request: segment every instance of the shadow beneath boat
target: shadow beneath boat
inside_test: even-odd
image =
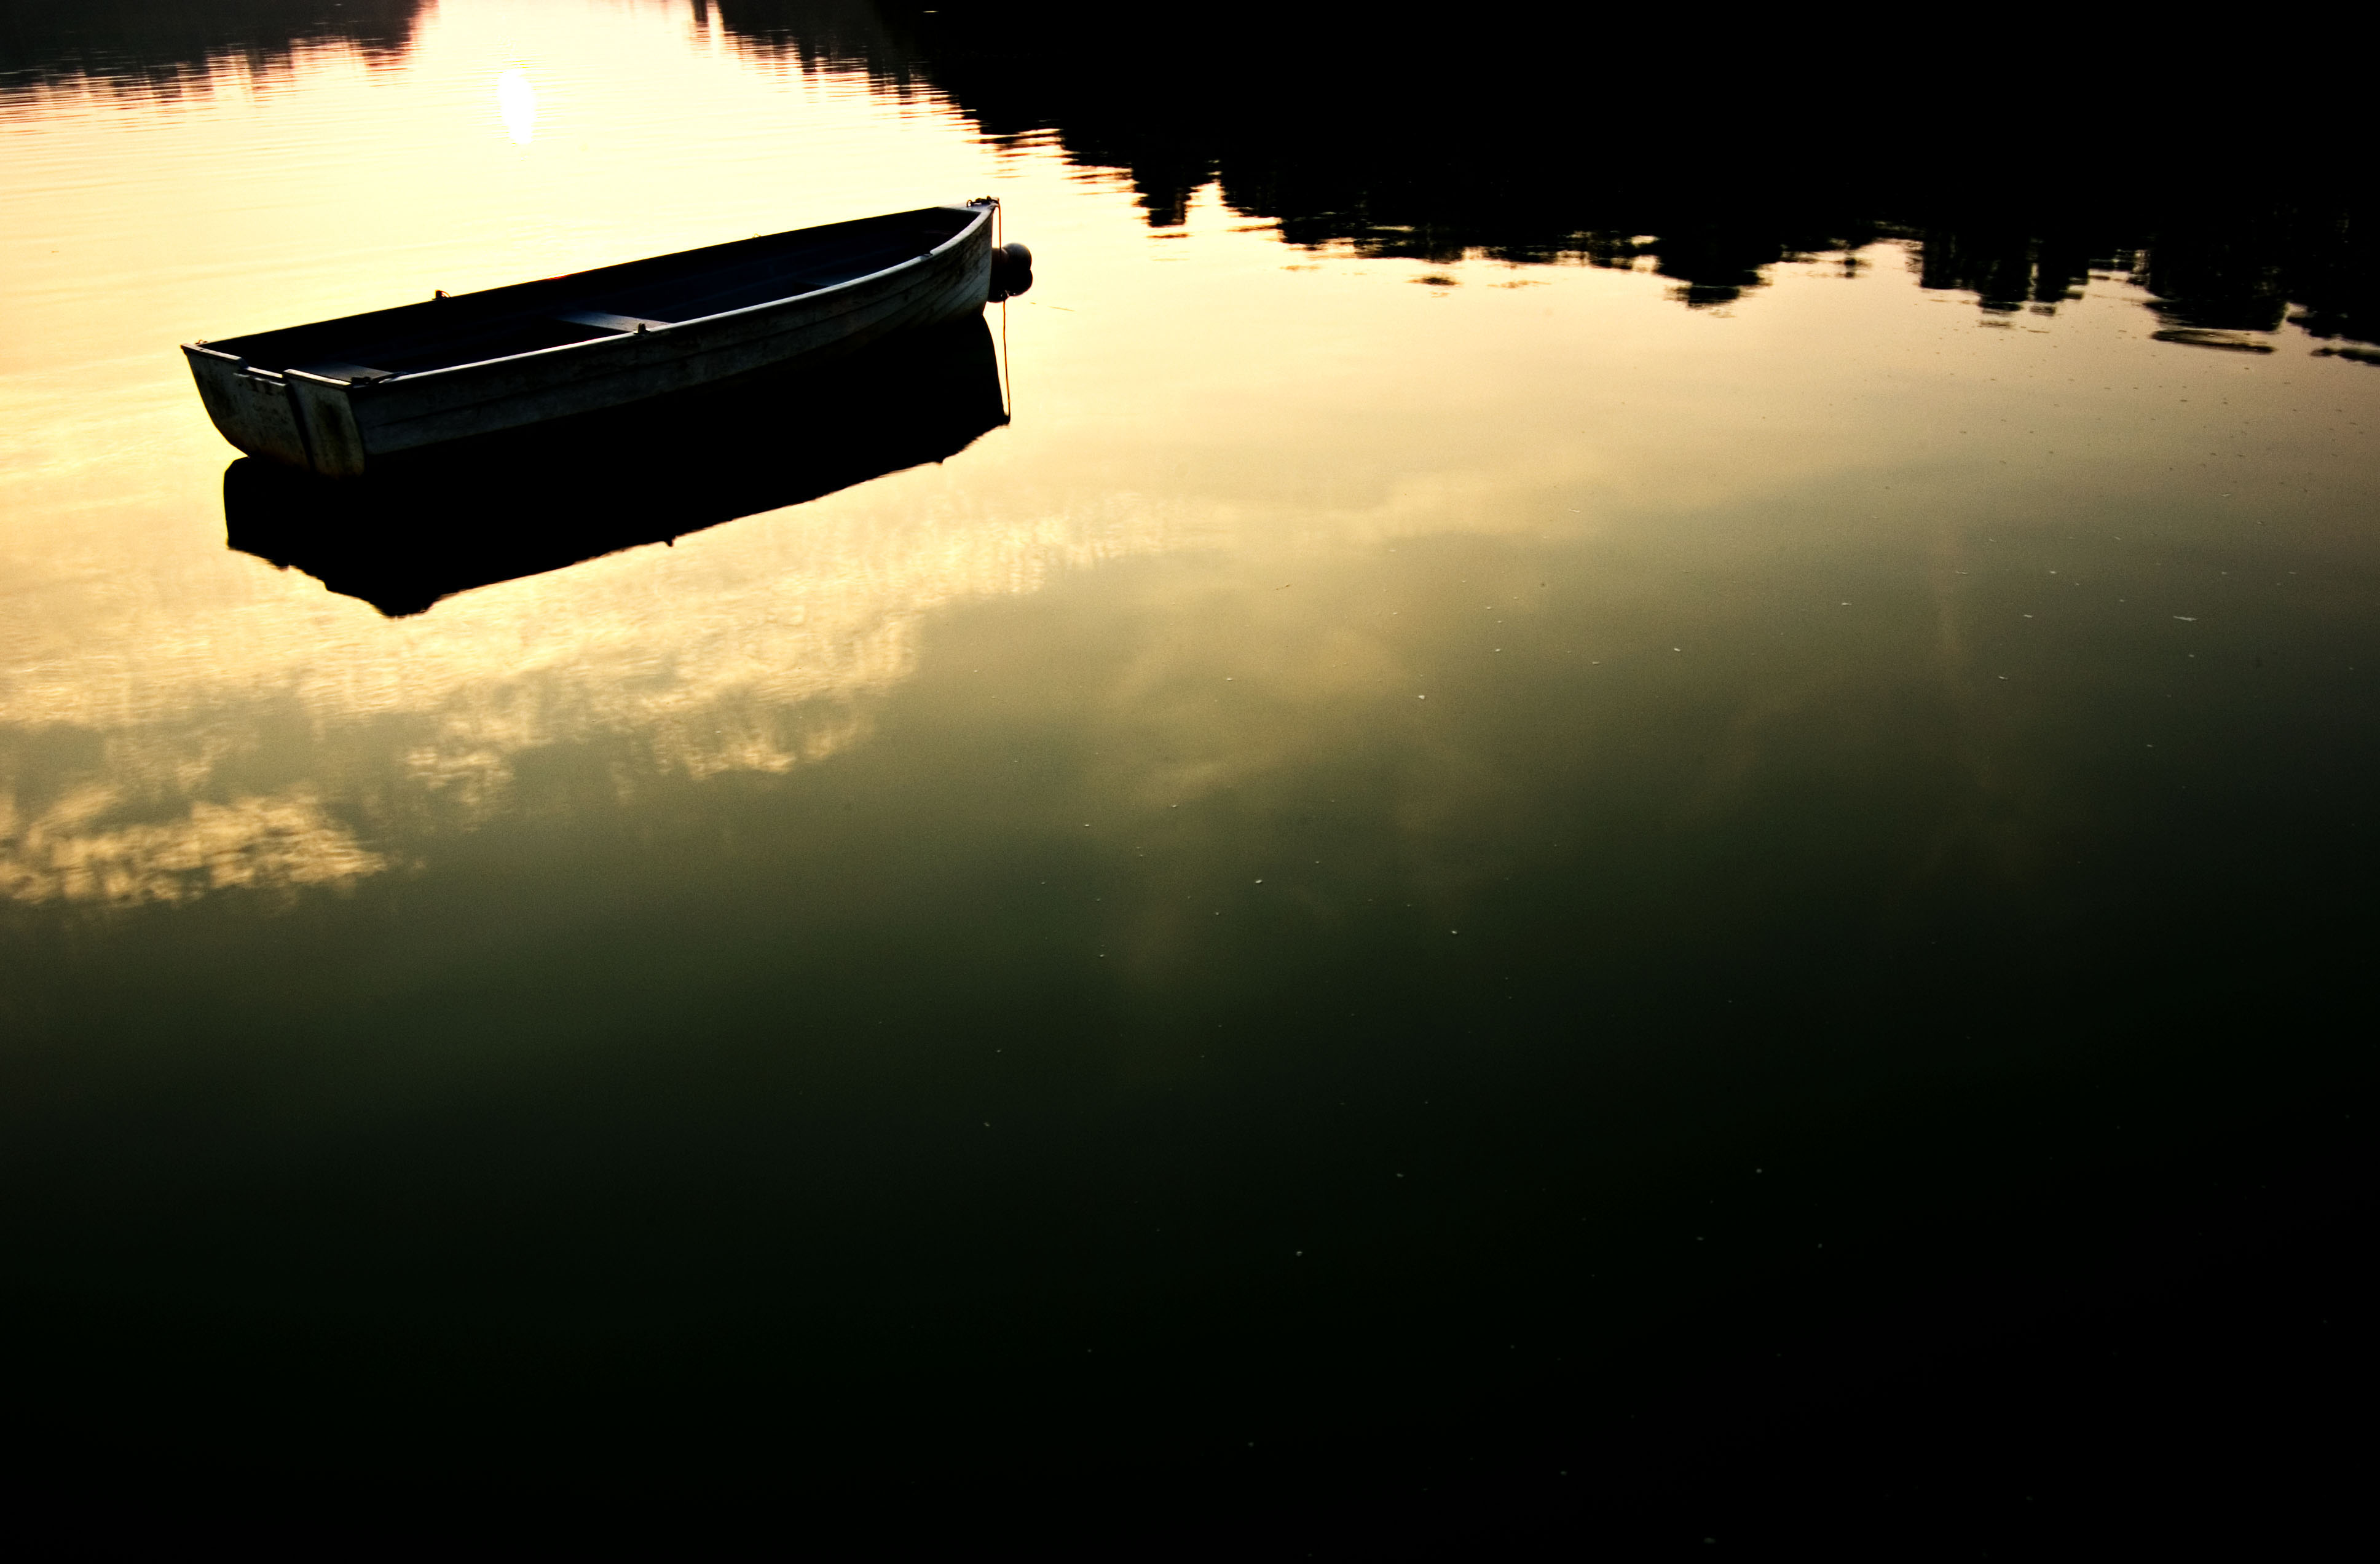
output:
[[[417,614],[456,593],[552,570],[638,545],[667,542],[725,521],[805,502],[908,468],[946,459],[1008,421],[991,334],[982,318],[902,336],[820,370],[690,392],[547,429],[506,434],[415,457],[363,479],[328,480],[249,457],[232,461],[223,481],[228,546],[285,568],[295,568],[393,617]]]

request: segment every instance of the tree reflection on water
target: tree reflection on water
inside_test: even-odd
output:
[[[1078,165],[1125,171],[1152,227],[1181,226],[1193,194],[1212,183],[1236,213],[1277,221],[1289,242],[1441,263],[1475,255],[1526,263],[1567,260],[1658,270],[1689,307],[1724,305],[1762,284],[1773,266],[1898,238],[1918,246],[1924,287],[1970,292],[1985,312],[2054,311],[2095,273],[2139,283],[2165,325],[2205,332],[2274,332],[2289,321],[2317,337],[2380,341],[2366,177],[2341,102],[2159,61],[2154,42],[2116,37],[2104,51],[2066,33],[2026,65],[1963,42],[1900,77],[1820,37],[1677,38],[1656,22],[1497,7],[1419,31],[1382,25],[1378,13],[1329,6],[1201,6],[1193,24],[1081,5],[719,0],[720,20],[747,48],[864,72],[895,91],[936,86],[996,141],[1052,137]]]
[[[1680,38],[1659,19],[1501,6],[1415,31],[1383,25],[1378,13],[1327,4],[1206,6],[1189,19],[1066,1],[690,0],[698,26],[716,20],[741,47],[819,71],[861,71],[882,90],[943,93],[997,142],[1052,137],[1075,164],[1126,173],[1152,227],[1181,226],[1194,193],[1213,184],[1234,212],[1277,222],[1289,243],[1443,263],[1473,254],[1523,263],[1571,261],[1656,270],[1688,307],[1721,306],[1761,286],[1775,266],[1896,238],[1916,245],[1924,287],[1968,292],[1986,312],[2054,312],[2095,274],[2139,283],[2173,341],[2234,347],[2205,333],[2272,332],[2289,323],[2320,338],[2380,343],[2368,177],[2343,95],[2205,69],[2153,39],[2060,37],[2020,57],[1943,35],[1883,67],[1860,44],[1781,20],[1774,32]],[[347,42],[379,64],[405,55],[422,10],[420,0],[100,0],[99,4],[0,13],[0,86],[76,78],[158,88],[234,59],[268,72],[303,44]]]
[[[79,78],[102,83],[168,86],[178,78],[204,75],[225,61],[238,60],[259,75],[286,65],[293,51],[309,44],[353,43],[372,62],[385,64],[402,56],[411,43],[424,0],[78,0],[75,5],[11,5],[0,9],[0,88]]]

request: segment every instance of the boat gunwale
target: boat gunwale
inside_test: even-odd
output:
[[[400,381],[411,384],[469,370],[481,370],[492,365],[537,360],[541,357],[674,333],[689,326],[705,325],[823,297],[880,280],[906,269],[920,267],[962,242],[991,218],[998,209],[997,201],[982,206],[932,206],[910,210],[914,214],[940,211],[973,211],[976,217],[951,236],[932,247],[877,271],[809,290],[710,314],[665,324],[635,332],[621,333],[423,370],[393,372],[371,380],[355,381],[317,374],[292,365],[277,371],[257,369],[244,357],[229,353],[202,339],[181,344],[185,353],[201,353],[237,364],[248,373],[270,374],[279,379],[300,377],[311,384],[350,392],[360,386],[386,386]],[[702,250],[748,242],[730,240],[719,247],[705,246],[678,254],[698,254]],[[634,261],[616,264],[634,265],[641,263]],[[460,299],[473,297],[467,294],[450,297]],[[597,273],[609,267],[589,268]]]

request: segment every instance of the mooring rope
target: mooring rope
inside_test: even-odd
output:
[[[1008,293],[1004,287],[1002,293],[1001,360],[1003,397],[1003,419],[1013,424],[1014,411],[1013,384],[1007,333]],[[1004,202],[995,204],[995,249],[1004,253]]]

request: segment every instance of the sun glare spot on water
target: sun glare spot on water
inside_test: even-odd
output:
[[[524,146],[530,144],[535,137],[538,111],[536,92],[525,69],[516,67],[505,69],[496,78],[496,92],[500,117],[514,144]]]

